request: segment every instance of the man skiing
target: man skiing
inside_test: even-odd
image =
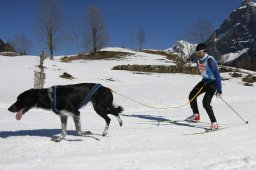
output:
[[[195,97],[193,101],[191,101],[190,105],[192,109],[193,113],[193,115],[187,118],[186,121],[189,121],[196,122],[200,121],[200,116],[197,103],[197,98],[200,94],[205,93],[203,100],[203,106],[205,109],[210,119],[211,123],[210,129],[218,129],[218,124],[216,119],[211,105],[211,101],[215,93],[216,93],[216,96],[221,98],[222,92],[221,78],[220,75],[217,63],[214,57],[208,55],[206,51],[206,44],[202,43],[199,43],[196,48],[195,54],[198,59],[198,67],[201,73],[203,78],[192,90],[189,95],[189,100],[192,100],[193,97]],[[198,91],[201,90],[200,92]]]

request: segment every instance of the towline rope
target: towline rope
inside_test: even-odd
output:
[[[133,101],[133,102],[138,104],[149,108],[157,109],[161,110],[160,109],[164,110],[165,109],[176,108],[180,108],[184,107],[190,103],[195,99],[205,86],[204,84],[204,86],[200,88],[198,92],[197,92],[193,98],[184,104],[182,105],[174,106],[158,107],[154,106],[143,103],[133,99],[127,96],[121,94],[111,89],[112,92],[118,95],[131,101]]]

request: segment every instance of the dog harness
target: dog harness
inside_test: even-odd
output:
[[[50,99],[51,103],[51,107],[54,113],[59,114],[60,114],[60,112],[57,108],[56,103],[56,86],[54,86],[48,89],[48,95]]]
[[[94,94],[102,85],[100,84],[95,84],[92,89],[91,89],[89,93],[81,103],[79,106],[80,109],[82,106],[87,104],[91,99]]]
[[[60,114],[60,112],[57,108],[57,98],[56,96],[57,86],[54,86],[48,89],[48,95],[50,99],[51,103],[51,107],[54,113],[55,112],[56,114]],[[102,85],[100,84],[95,84],[92,88],[88,94],[83,100],[80,104],[79,107],[80,108],[84,105],[85,105],[90,101],[92,97],[95,93]]]

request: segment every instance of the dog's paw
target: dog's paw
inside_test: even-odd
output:
[[[107,126],[106,126],[103,132],[102,136],[106,136],[108,132],[109,127]]]
[[[102,135],[104,138],[107,134],[107,132],[104,131]]]
[[[53,137],[51,140],[55,142],[60,142],[62,140],[66,140],[66,138],[62,136],[58,136],[60,137]]]
[[[92,135],[93,133],[90,131],[80,131],[78,134],[82,136]]]

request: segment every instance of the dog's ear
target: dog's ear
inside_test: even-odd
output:
[[[41,97],[46,95],[47,93],[43,91],[45,90],[41,89],[35,89],[34,93],[35,93],[37,97]]]
[[[29,98],[33,97],[33,89],[28,89],[30,90],[27,90],[20,94],[17,98],[21,98],[20,99],[31,97]]]
[[[29,95],[29,97],[34,99],[35,100],[36,100],[38,96],[37,97],[38,93],[38,90],[40,89],[36,89],[32,88],[28,90],[27,91],[27,95]]]
[[[33,96],[35,99],[37,101],[45,97],[49,98],[48,97],[48,92],[43,89],[35,89],[31,90],[33,91]]]
[[[36,98],[37,98],[41,90],[42,89],[38,89],[32,88],[29,90],[32,96]]]
[[[29,93],[32,97],[33,96],[37,93],[34,92],[38,89],[31,88],[30,90],[29,88]]]

